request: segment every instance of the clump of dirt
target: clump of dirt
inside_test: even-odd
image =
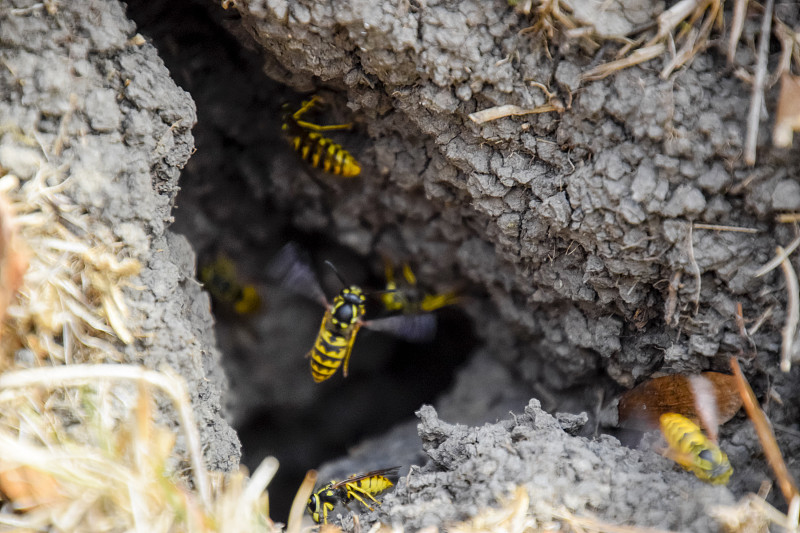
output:
[[[604,436],[597,440],[569,435],[565,428],[573,433],[578,427],[565,417],[554,417],[542,410],[537,400],[531,400],[522,413],[493,424],[471,427],[443,422],[432,407],[424,406],[416,413],[420,420],[418,430],[428,462],[420,468],[414,467],[393,493],[387,496],[381,510],[391,521],[412,529],[457,522],[476,515],[477,511],[510,496],[514,487],[525,486],[532,502],[531,514],[541,523],[550,522],[566,509],[576,515],[589,514],[611,523],[634,523],[641,526],[697,531],[713,531],[715,523],[707,514],[711,506],[732,504],[734,497],[725,487],[707,485],[674,469],[671,463],[651,452],[643,452],[622,446],[612,437]]]
[[[177,87],[153,47],[137,34],[134,24],[126,18],[122,4],[113,1],[47,6],[40,3],[19,1],[0,7],[3,64],[0,82],[5,99],[0,103],[2,167],[20,178],[22,188],[38,175],[47,191],[42,208],[66,229],[59,238],[72,234],[77,241],[62,250],[51,276],[39,280],[46,285],[62,270],[109,253],[101,266],[88,264],[80,270],[71,298],[88,302],[98,294],[90,284],[95,269],[113,269],[118,260],[141,263],[139,274],[111,288],[128,313],[124,320],[127,331],[105,344],[91,344],[92,338],[57,333],[52,351],[72,363],[79,362],[80,351],[71,347],[72,342],[100,347],[109,361],[137,363],[153,369],[171,369],[187,379],[201,430],[206,461],[215,469],[230,470],[238,465],[239,445],[237,437],[221,414],[220,396],[226,385],[215,346],[207,297],[194,279],[194,256],[186,240],[168,231],[180,171],[193,151],[192,125],[196,122],[194,105],[188,94]],[[47,346],[20,346],[14,357],[25,366],[57,362],[31,359]],[[112,332],[112,307],[107,305],[103,317],[92,323],[96,329]],[[91,249],[81,258],[81,242]],[[98,362],[99,352],[90,361]]]

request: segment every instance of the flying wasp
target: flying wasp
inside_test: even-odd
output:
[[[660,416],[660,427],[668,445],[667,456],[682,466],[685,470],[693,472],[698,478],[712,484],[727,484],[732,474],[733,470],[726,454],[720,449],[718,445],[706,437],[698,426],[682,415],[674,413],[665,413]]]
[[[319,383],[333,376],[340,366],[343,366],[343,374],[347,378],[349,360],[358,331],[362,327],[391,334],[411,342],[427,342],[435,336],[436,324],[435,318],[432,314],[400,315],[365,321],[366,297],[363,291],[356,285],[347,286],[331,263],[326,261],[327,266],[331,267],[345,286],[330,304],[309,264],[302,260],[296,247],[290,244],[285,246],[273,263],[270,269],[270,275],[279,281],[280,285],[311,298],[325,306],[326,310],[315,342],[308,354],[312,376],[315,382]]]
[[[237,275],[235,263],[226,255],[220,253],[212,261],[201,266],[199,278],[217,306],[240,315],[248,315],[257,312],[261,306],[261,298],[255,286],[241,283]]]
[[[439,294],[431,294],[423,292],[418,286],[416,277],[408,264],[404,263],[402,269],[404,283],[399,287],[396,279],[392,263],[387,259],[385,265],[386,289],[381,293],[380,297],[384,307],[388,311],[397,311],[409,314],[413,314],[430,312],[455,303],[459,299],[454,292],[450,292]]]
[[[352,124],[319,125],[302,119],[303,115],[313,109],[318,107],[323,101],[315,94],[308,100],[303,102],[298,110],[292,113],[288,107],[284,105],[284,115],[282,129],[288,137],[295,151],[313,167],[338,176],[346,178],[358,176],[361,171],[361,167],[357,160],[344,148],[324,135],[323,132],[348,129],[352,128]]]
[[[307,508],[314,522],[327,524],[327,516],[339,502],[347,506],[354,498],[371,511],[374,510],[365,499],[369,499],[377,505],[381,504],[374,496],[395,485],[389,478],[397,475],[399,467],[392,467],[385,469],[377,470],[362,474],[353,475],[341,481],[332,481],[322,487],[309,498]]]

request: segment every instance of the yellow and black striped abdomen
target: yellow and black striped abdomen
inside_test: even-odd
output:
[[[318,383],[330,378],[347,359],[351,351],[359,325],[355,324],[349,328],[341,329],[335,327],[332,322],[329,310],[324,318],[314,345],[309,353],[312,378]]]
[[[300,108],[293,113],[284,105],[285,112],[282,128],[288,137],[295,151],[313,167],[341,177],[354,177],[359,175],[361,171],[361,166],[351,154],[340,145],[325,136],[322,132],[347,129],[351,128],[352,124],[341,124],[319,125],[304,119],[303,115],[318,107],[323,102],[317,95],[302,103]]]
[[[359,492],[375,495],[395,485],[386,476],[380,475],[374,475],[346,484],[349,490],[353,485],[357,487]]]
[[[660,416],[661,430],[669,446],[668,455],[685,469],[694,473],[699,479],[714,484],[727,484],[731,476],[733,469],[726,454],[720,449],[718,445],[708,439],[699,427],[686,417],[675,413],[666,413]]]
[[[199,273],[199,279],[211,296],[215,305],[224,310],[231,310],[240,315],[248,315],[257,312],[261,306],[261,298],[257,288],[250,284],[242,284],[238,279],[235,263],[225,254],[220,253],[214,260],[201,266]]]
[[[319,133],[303,130],[291,138],[294,150],[300,154],[302,159],[307,162],[313,167],[341,177],[354,177],[359,175],[361,171],[360,165],[352,155],[340,145]]]

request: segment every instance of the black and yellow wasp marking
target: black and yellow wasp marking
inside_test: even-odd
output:
[[[393,265],[389,260],[385,260],[386,289],[381,295],[381,300],[386,310],[402,312],[408,314],[431,312],[443,307],[456,303],[458,299],[457,295],[453,292],[438,294],[431,294],[423,292],[418,286],[416,277],[408,264],[404,263],[402,269],[402,274],[405,281],[400,287],[395,278]]]
[[[346,150],[340,145],[323,135],[323,132],[348,129],[352,128],[352,124],[319,125],[302,119],[303,115],[321,104],[321,99],[315,95],[311,99],[304,101],[299,109],[293,113],[284,106],[285,112],[282,129],[289,138],[294,150],[313,167],[338,176],[346,178],[359,176],[361,167],[357,160]]]
[[[714,484],[727,484],[733,472],[733,469],[726,454],[720,449],[718,445],[707,438],[699,427],[690,420],[682,415],[674,413],[665,413],[660,416],[660,427],[669,447],[665,455],[687,470],[693,472],[699,479]]]
[[[334,299],[332,303],[326,311],[317,337],[313,347],[309,353],[311,370],[314,381],[318,383],[330,378],[343,363],[343,374],[347,376],[349,360],[358,330],[363,323],[361,319],[365,313],[365,298],[360,288],[355,285],[342,290]]]
[[[374,496],[395,485],[389,478],[398,474],[399,466],[351,476],[341,481],[332,481],[327,484],[312,494],[307,503],[307,509],[315,522],[327,524],[328,513],[332,511],[338,503],[346,505],[353,500],[357,500],[369,510],[374,510],[365,499],[369,499],[377,505],[381,504]]]
[[[326,309],[318,334],[313,346],[306,356],[310,358],[312,378],[318,383],[326,380],[335,374],[339,367],[343,366],[343,374],[347,377],[349,360],[358,331],[362,326],[374,330],[394,335],[410,342],[427,342],[435,336],[436,320],[434,315],[428,313],[413,315],[398,315],[366,321],[363,319],[366,310],[364,292],[357,286],[353,285],[346,287],[329,304],[315,275],[308,263],[300,259],[299,251],[290,243],[284,247],[272,264],[269,271],[271,277],[279,281],[280,285],[312,299],[324,305]]]
[[[241,283],[237,275],[235,263],[227,256],[219,253],[212,261],[204,265],[200,269],[199,279],[210,294],[215,304],[240,315],[247,315],[257,312],[261,306],[261,298],[255,286]]]

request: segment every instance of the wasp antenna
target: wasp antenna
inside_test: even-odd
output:
[[[333,264],[333,263],[326,259],[323,263],[331,269],[342,284],[345,288],[349,285],[348,284],[344,278],[336,268]]]

